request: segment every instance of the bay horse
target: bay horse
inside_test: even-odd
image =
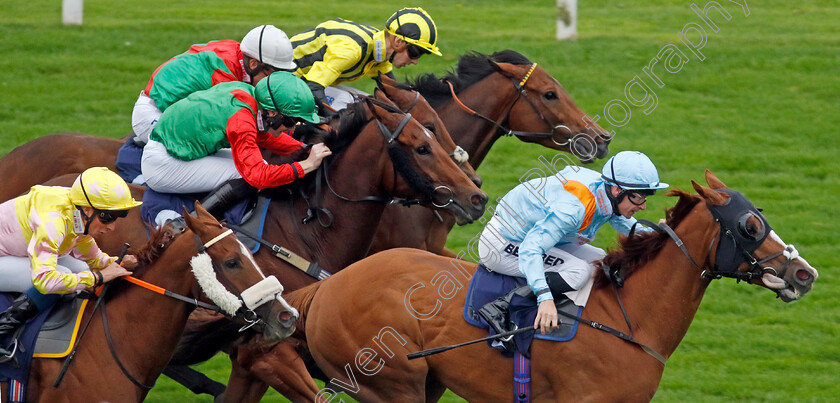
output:
[[[0,178],[3,178],[3,186],[0,186],[0,200],[5,201],[21,195],[35,185],[44,183],[52,178],[71,173],[80,173],[90,167],[103,166],[115,171],[115,165],[117,154],[124,141],[111,138],[99,137],[81,133],[69,132],[46,135],[22,144],[0,158]]]
[[[59,401],[108,401],[117,402],[142,401],[172,355],[190,313],[196,305],[188,301],[198,300],[212,302],[231,314],[257,315],[263,323],[262,336],[268,341],[275,341],[289,336],[295,329],[294,324],[297,314],[281,297],[282,288],[275,278],[266,278],[246,248],[197,203],[195,218],[185,214],[188,231],[171,242],[165,240],[172,235],[158,230],[137,254],[140,264],[134,273],[131,283],[138,283],[138,279],[153,286],[138,287],[121,278],[108,285],[97,313],[94,302],[87,305],[82,322],[90,321],[85,333],[79,339],[75,357],[58,387],[53,386],[64,360],[41,358],[33,360],[26,392],[26,401],[54,402]],[[162,291],[153,292],[154,285],[181,296],[184,300],[161,295]],[[259,301],[245,295],[249,292],[258,296]]]
[[[287,300],[301,312],[299,326],[305,329],[309,349],[319,367],[339,386],[360,402],[421,402],[438,400],[447,388],[470,402],[511,401],[514,386],[512,361],[482,342],[409,361],[405,354],[486,337],[486,332],[465,322],[463,314],[467,284],[478,266],[414,249],[391,249],[361,260],[328,279],[287,295]],[[774,232],[758,210],[742,194],[730,190],[707,170],[707,188],[691,181],[699,196],[676,190],[669,192],[680,200],[666,212],[667,224],[684,243],[681,247],[667,235],[654,232],[621,239],[619,249],[609,253],[602,263],[618,271],[624,282],[623,288],[611,283],[602,269],[594,268],[595,283],[581,317],[626,333],[666,359],[672,354],[688,330],[711,279],[730,276],[771,290],[786,302],[799,299],[810,291],[819,274]],[[656,391],[666,365],[636,345],[590,326],[580,326],[574,339],[565,343],[534,340],[531,350],[531,400],[536,401],[650,401]],[[735,227],[718,223],[716,213],[729,216]],[[751,253],[742,242],[744,238],[756,244]],[[617,300],[618,295],[626,311],[627,323]],[[325,390],[320,397],[328,401],[332,390]]]
[[[556,79],[524,56],[512,50],[505,50],[488,55],[472,53],[460,57],[456,71],[440,78],[432,74],[424,75],[405,86],[383,76],[379,88],[401,108],[408,108],[415,99],[404,90],[414,90],[422,94],[423,101],[416,104],[428,102],[437,112],[457,144],[468,153],[471,166],[477,170],[494,143],[504,135],[512,135],[525,142],[535,143],[548,148],[571,153],[583,163],[589,163],[608,154],[609,134],[596,123],[590,121]],[[392,205],[387,209],[381,221],[370,253],[397,247],[412,247],[454,257],[445,247],[446,238],[455,223],[452,217],[422,209],[407,209]],[[572,158],[559,154],[548,163],[558,168],[573,164]]]
[[[434,202],[436,188],[451,188],[451,194],[444,194],[452,203],[437,200],[438,205],[465,221],[474,220],[482,215],[487,196],[466,176],[422,125],[397,109],[369,100],[352,106],[342,114],[341,125],[337,134],[327,138],[325,142],[334,152],[324,167],[323,178],[314,173],[307,176],[301,184],[306,197],[278,197],[271,202],[266,219],[264,239],[294,252],[331,272],[335,272],[365,256],[381,214],[390,198],[419,199],[428,206]],[[295,362],[279,365],[280,374],[259,365],[252,367],[261,376],[268,379],[278,378],[284,370],[290,374],[282,378],[284,384],[272,383],[281,393],[292,398],[301,391],[312,398],[319,389],[309,377],[289,384],[289,379],[298,379],[300,373],[306,374],[306,369]],[[254,256],[265,272],[275,274],[290,291],[315,281],[315,279],[277,258],[269,248],[264,247]],[[124,220],[120,220],[108,237],[124,242],[138,236],[143,225],[138,215],[135,219],[131,214]],[[331,220],[327,229],[316,220],[307,224],[300,223],[311,207],[319,207],[318,211],[328,211],[332,214],[320,216],[324,221]],[[290,343],[278,343],[284,348],[296,354]],[[320,186],[322,193],[319,200],[316,192]],[[266,358],[276,360],[277,353]],[[257,350],[265,349],[265,345],[259,344]],[[247,356],[243,352],[235,357]]]

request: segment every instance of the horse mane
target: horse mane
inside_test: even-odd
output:
[[[594,288],[607,286],[611,283],[601,269],[603,264],[618,270],[621,276],[625,280],[659,254],[665,244],[671,238],[666,234],[661,234],[654,231],[638,233],[631,238],[622,236],[619,239],[619,245],[616,250],[610,251],[597,267]],[[666,211],[666,224],[672,228],[676,228],[688,215],[701,200],[698,196],[691,195],[679,189],[674,189],[667,193],[668,197],[679,196],[676,205]]]
[[[156,263],[165,250],[182,234],[179,232],[174,234],[171,230],[165,229],[156,229],[150,225],[146,225],[150,232],[149,238],[146,243],[137,249],[131,249],[128,251],[137,258],[138,264],[132,272],[132,276],[137,277],[142,276],[146,269]],[[129,281],[119,281],[115,282],[111,282],[109,288],[108,297],[119,295],[118,289],[129,286]]]
[[[334,158],[349,147],[362,131],[372,118],[368,118],[364,105],[366,101],[384,109],[390,113],[405,113],[393,105],[377,100],[371,96],[358,97],[358,102],[348,104],[346,108],[339,111],[339,129],[327,131],[312,125],[304,125],[295,129],[295,136],[298,140],[308,144],[322,142],[329,147],[332,152],[332,158]],[[304,155],[293,154],[295,158],[269,153],[265,156],[267,162],[274,164],[281,164],[304,159]],[[314,172],[293,183],[308,192],[313,189],[316,176]],[[284,198],[289,196],[285,193],[289,185],[285,185],[268,191],[267,194],[275,198]],[[423,184],[416,184],[425,192],[430,192]],[[409,163],[397,164],[398,169]],[[409,181],[409,184],[420,183]]]
[[[488,56],[477,52],[469,52],[460,57],[455,72],[451,71],[441,78],[432,73],[423,74],[413,80],[409,80],[410,87],[423,95],[433,108],[441,104],[451,100],[451,91],[447,82],[452,83],[456,94],[498,71],[488,62],[516,64],[514,65],[533,64],[528,58],[513,50],[502,50]]]

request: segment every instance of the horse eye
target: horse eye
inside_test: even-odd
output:
[[[434,125],[428,124],[430,125],[424,125],[424,128],[433,134],[436,134],[436,129]]]
[[[230,259],[226,261],[225,260],[224,265],[226,269],[235,269],[240,267],[240,264],[239,259]]]
[[[431,153],[431,151],[428,147],[424,145],[425,146],[421,146],[416,149],[416,152],[421,155],[427,155]]]
[[[555,92],[551,91],[549,91],[544,94],[544,98],[548,99],[549,100],[554,100],[558,98]]]

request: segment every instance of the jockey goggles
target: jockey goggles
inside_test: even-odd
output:
[[[411,44],[407,44],[406,51],[407,49],[407,54],[410,59],[418,59],[422,56],[431,52],[419,46]]]
[[[96,210],[95,214],[98,215],[99,219],[102,224],[109,224],[115,221],[119,218],[127,217],[128,210],[111,211],[107,210]]]
[[[647,194],[643,194],[639,192],[633,191],[625,191],[628,199],[631,203],[638,206],[642,205],[646,202]]]

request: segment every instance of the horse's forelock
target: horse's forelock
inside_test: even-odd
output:
[[[666,234],[662,234],[653,231],[644,233],[636,233],[633,238],[620,237],[619,246],[616,250],[612,251],[603,259],[603,263],[612,268],[620,268],[620,274],[625,280],[652,259],[656,257],[670,237]],[[673,189],[666,196],[678,196],[679,200],[674,206],[666,211],[666,224],[672,228],[676,228],[690,213],[700,200],[700,198],[677,189]],[[602,287],[608,285],[609,281],[601,270],[597,270],[595,287]]]

